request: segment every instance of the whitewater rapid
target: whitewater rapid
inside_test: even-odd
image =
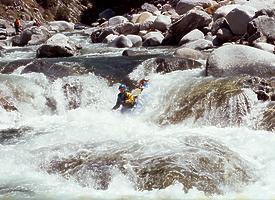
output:
[[[0,199],[116,199],[275,199],[275,145],[275,135],[271,132],[253,129],[253,120],[257,120],[260,107],[264,105],[258,102],[255,94],[250,94],[254,108],[241,127],[219,127],[195,124],[188,120],[175,125],[160,126],[156,123],[157,117],[163,112],[163,107],[170,102],[166,99],[172,89],[177,91],[177,87],[187,87],[198,81],[205,79],[202,69],[197,69],[185,71],[177,71],[167,74],[156,74],[147,69],[143,63],[128,76],[133,80],[138,80],[145,77],[150,79],[150,86],[143,91],[144,99],[141,109],[124,114],[111,110],[116,100],[118,83],[110,85],[107,80],[92,73],[81,76],[60,78],[53,81],[48,80],[45,75],[36,73],[20,74],[24,66],[10,75],[0,75],[2,90],[8,94],[17,92],[22,96],[16,99],[19,112],[7,112],[0,108],[0,130],[15,128],[24,128],[28,130],[26,135],[8,143],[0,144]],[[241,188],[237,191],[233,191],[229,188],[223,188],[224,194],[208,195],[203,192],[193,188],[186,193],[180,183],[176,183],[164,189],[148,191],[138,191],[132,183],[118,170],[114,169],[112,173],[112,180],[107,190],[100,190],[94,189],[94,181],[90,176],[85,176],[85,186],[81,185],[78,180],[72,178],[66,179],[59,174],[49,174],[44,168],[44,164],[54,159],[65,157],[73,153],[90,151],[85,145],[100,144],[96,149],[97,153],[107,153],[113,149],[122,149],[133,144],[138,145],[145,156],[165,155],[167,153],[177,152],[181,147],[186,136],[200,136],[214,139],[240,155],[240,157],[249,162],[255,176],[255,181]],[[82,89],[80,107],[69,111],[62,87],[65,83],[70,83],[76,85],[81,85]],[[45,96],[56,99],[56,109],[53,113],[50,108],[45,107]]]

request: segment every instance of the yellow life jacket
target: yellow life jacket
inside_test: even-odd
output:
[[[129,104],[134,104],[135,102],[135,98],[130,92],[126,92],[125,97],[126,97],[126,101],[127,100],[131,103]]]

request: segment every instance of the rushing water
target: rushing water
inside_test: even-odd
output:
[[[118,83],[111,84],[106,78],[107,68],[97,74],[91,73],[85,75],[64,77],[51,80],[41,73],[35,73],[21,74],[24,65],[8,75],[0,74],[1,95],[10,97],[19,111],[7,112],[0,107],[0,174],[0,199],[214,199],[275,199],[275,156],[274,152],[275,137],[272,132],[253,129],[253,125],[258,117],[258,110],[266,104],[258,102],[255,95],[248,92],[253,108],[243,124],[237,127],[231,126],[223,127],[204,125],[208,123],[195,123],[191,120],[186,120],[175,125],[162,126],[157,123],[158,117],[165,114],[164,107],[172,102],[171,98],[167,98],[171,91],[191,86],[194,82],[203,81],[203,69],[198,69],[183,71],[177,71],[167,74],[157,74],[148,68],[148,61],[136,62],[127,60],[128,67],[119,69],[119,75],[125,76],[125,68],[132,82],[145,77],[150,79],[150,87],[144,90],[142,106],[137,109],[125,114],[111,110],[116,100]],[[199,138],[203,141],[213,140],[229,149],[248,163],[249,173],[253,174],[253,180],[245,184],[225,178],[233,182],[230,187],[220,185],[221,193],[208,194],[195,187],[188,190],[183,190],[183,185],[177,181],[167,187],[161,188],[141,189],[135,185],[135,169],[145,165],[148,160],[135,165],[131,162],[142,160],[146,158],[163,158],[176,156],[188,147],[185,139]],[[121,50],[113,49],[113,53],[107,50],[106,47],[98,46],[96,51],[86,46],[81,57],[71,59],[81,62],[84,58],[88,58],[91,65],[100,67],[100,63],[105,66],[125,62],[124,58],[115,56],[121,55]],[[33,58],[34,52],[18,53],[18,50],[10,51],[3,56],[2,62],[14,59]],[[54,164],[71,158],[71,156],[77,157],[83,164],[70,169],[71,160],[62,165]],[[91,169],[89,165],[83,165],[90,159],[99,159],[103,166],[97,166],[98,171]],[[115,162],[117,156],[123,156],[123,168],[127,171],[126,175],[120,170],[119,162]],[[64,93],[64,84],[69,84],[76,88],[74,93]],[[170,50],[160,49],[153,52],[161,54]],[[77,105],[75,109],[70,109],[70,102]],[[54,105],[49,105],[48,99],[54,99]],[[208,154],[203,150],[198,150],[202,154]],[[95,177],[104,182],[99,184]],[[109,174],[103,174],[106,167]],[[113,161],[114,165],[105,164]],[[63,165],[63,169],[56,169]],[[177,163],[178,167],[183,163]],[[98,51],[102,54],[97,56]]]

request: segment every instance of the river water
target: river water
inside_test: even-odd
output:
[[[207,122],[208,116],[195,123],[190,119],[174,124],[159,125],[158,120],[160,116],[170,114],[165,112],[165,107],[172,104],[173,98],[167,98],[171,93],[176,92],[177,88],[188,87],[195,81],[204,81],[203,68],[160,74],[154,73],[150,68],[150,57],[155,54],[162,55],[171,53],[171,49],[165,48],[147,50],[152,54],[146,57],[125,58],[120,56],[122,50],[106,48],[105,46],[91,44],[84,39],[75,37],[86,44],[81,56],[72,58],[46,59],[50,62],[77,62],[82,64],[87,68],[94,67],[96,72],[78,76],[70,76],[51,80],[41,73],[20,74],[26,65],[23,65],[10,74],[0,74],[1,95],[10,97],[19,111],[7,112],[0,106],[0,199],[275,199],[275,135],[269,131],[255,129],[254,124],[260,116],[258,111],[266,104],[258,101],[255,95],[248,91],[251,100],[252,110],[241,125],[214,126]],[[154,160],[176,157],[189,148],[186,141],[193,139],[204,144],[209,141],[213,141],[237,155],[248,167],[253,180],[240,182],[237,178],[233,180],[228,177],[223,178],[224,182],[218,183],[220,192],[205,192],[202,186],[193,186],[186,191],[181,181],[175,181],[164,187],[157,185],[152,187],[148,184],[140,185],[138,179],[138,173]],[[145,77],[151,80],[149,86],[143,91],[142,104],[138,109],[125,113],[111,110],[116,100],[120,80],[136,81]],[[30,50],[10,48],[1,58],[1,62],[6,63],[14,60],[31,59],[35,57],[35,47],[30,47]],[[154,182],[161,182],[163,171],[157,171],[158,164],[151,168],[157,176]],[[66,96],[63,89],[66,83],[74,86],[75,92]],[[206,154],[211,158],[215,159],[215,155],[204,149],[198,148],[198,154]],[[181,168],[189,154],[187,153],[181,162],[170,162]],[[47,106],[47,99],[55,99],[55,106]],[[78,105],[75,109],[70,109],[70,101]],[[149,173],[142,180],[154,177]],[[208,173],[209,178],[214,174]],[[189,161],[192,165],[193,157]],[[111,82],[109,76],[113,77]],[[226,185],[227,181],[231,183]]]

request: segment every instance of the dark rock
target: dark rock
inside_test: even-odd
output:
[[[95,30],[91,33],[91,39],[93,43],[99,43],[103,42],[103,41],[108,35],[112,34],[117,35],[118,33],[112,28],[107,28],[103,29],[99,29]]]
[[[4,108],[5,110],[9,112],[13,111],[17,111],[18,110],[11,101],[6,98],[2,96],[0,96],[0,106]]]
[[[269,96],[265,91],[259,90],[261,91],[256,91],[257,96],[258,100],[266,101],[269,100]]]
[[[156,70],[157,73],[167,73],[178,70],[186,70],[191,69],[198,68],[202,66],[202,64],[196,61],[187,59],[179,58],[173,57],[175,58],[156,58],[155,62],[156,62],[157,65]]]
[[[124,56],[135,56],[146,55],[149,53],[146,51],[138,51],[127,49],[123,51],[122,54]]]
[[[126,22],[121,24],[120,24],[115,27],[114,30],[120,34],[126,34],[124,35],[133,34],[135,35],[139,33],[140,29],[138,24],[134,24],[130,22]]]
[[[121,35],[117,37],[110,43],[107,45],[110,46],[119,48],[132,47],[133,45],[133,44],[130,39],[129,39],[125,36],[123,35]]]
[[[172,25],[169,29],[168,35],[164,38],[163,43],[163,45],[177,45],[183,36],[195,29],[199,29],[209,25],[209,24],[212,20],[212,19],[206,12],[198,10],[191,10],[186,14],[181,17],[178,21],[173,24]]]
[[[223,17],[222,17],[218,19],[214,22],[213,23],[211,27],[211,31],[212,35],[216,35],[219,29],[224,28],[231,30],[230,29],[230,28],[225,18]]]

